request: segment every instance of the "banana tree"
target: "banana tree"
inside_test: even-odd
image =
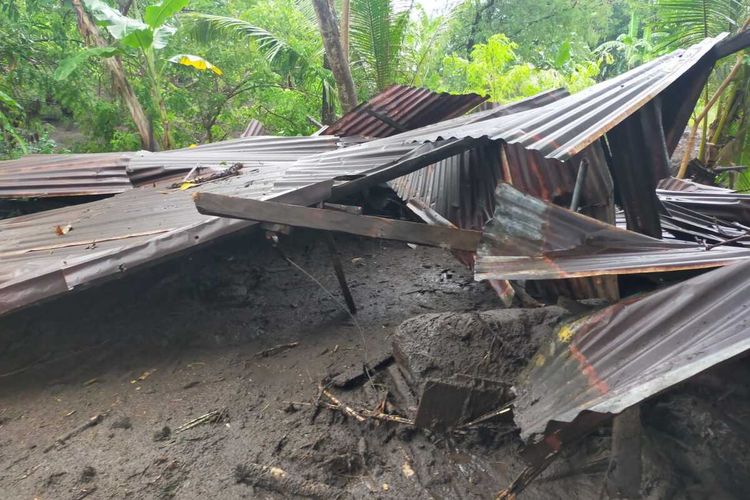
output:
[[[106,29],[115,41],[109,46],[87,48],[62,61],[53,76],[59,80],[66,79],[85,61],[90,58],[107,58],[135,52],[141,60],[148,78],[151,97],[160,119],[162,131],[161,144],[164,149],[172,148],[170,121],[163,94],[164,74],[168,66],[174,64],[189,67],[199,71],[207,71],[221,77],[222,71],[213,64],[199,56],[190,54],[177,54],[170,57],[163,57],[162,51],[166,46],[169,38],[176,32],[176,28],[168,22],[186,6],[190,0],[165,0],[145,8],[141,19],[126,16],[100,0],[83,0],[87,9],[97,22]]]

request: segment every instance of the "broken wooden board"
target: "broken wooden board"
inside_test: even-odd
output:
[[[481,232],[368,216],[361,216],[324,209],[303,207],[268,201],[260,201],[210,193],[195,193],[194,200],[198,211],[203,214],[323,230],[341,232],[375,238],[402,241],[455,250],[475,251],[481,236]]]

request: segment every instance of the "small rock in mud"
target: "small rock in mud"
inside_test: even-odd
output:
[[[110,427],[113,429],[132,429],[132,424],[130,418],[127,416],[122,416],[113,422]]]
[[[169,426],[164,426],[163,428],[156,432],[155,433],[153,437],[153,440],[157,442],[168,440],[171,435],[171,430]]]
[[[91,482],[96,475],[96,469],[91,466],[85,466],[82,471],[80,478],[80,482],[85,483]]]

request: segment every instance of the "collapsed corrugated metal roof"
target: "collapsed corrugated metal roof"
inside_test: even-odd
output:
[[[655,98],[702,62],[710,68],[716,58],[710,51],[726,36],[722,35],[714,38],[709,38],[687,49],[681,49],[635,68],[623,74],[595,85],[570,96],[551,103],[541,108],[466,125],[462,124],[441,123],[399,135],[399,139],[421,142],[466,138],[500,140],[539,152],[545,157],[563,161],[571,158]],[[665,128],[669,128],[670,122],[677,118],[673,116],[665,117]],[[678,115],[674,109],[671,114]]]
[[[394,85],[353,109],[331,125],[321,130],[320,134],[345,136],[386,137],[405,131],[410,130],[462,115],[488,98],[474,94],[458,95],[434,92],[424,88],[419,88],[402,85]]]
[[[630,298],[562,326],[551,340],[539,350],[516,385],[517,396],[514,406],[514,417],[524,439],[546,430],[550,422],[570,423],[587,412],[610,414],[617,413],[691,377],[704,370],[750,349],[750,261],[729,266],[703,274],[650,295]]]
[[[656,191],[659,200],[684,208],[699,212],[705,215],[743,224],[750,225],[750,194],[735,193],[729,190],[711,189],[669,191],[660,189]]]
[[[475,148],[393,180],[388,183],[404,201],[415,199],[419,200],[459,227],[474,229],[481,229],[486,221],[491,218],[494,208],[494,188],[503,177],[501,162],[501,154],[496,144],[490,144]],[[505,106],[496,106],[483,112],[468,115],[463,119],[476,122],[540,107],[568,95],[564,89],[554,89]]]
[[[274,182],[283,173],[283,167],[244,168],[239,175],[212,182],[188,191],[147,188],[133,189],[108,199],[0,221],[0,231],[3,235],[0,245],[0,315],[29,304],[73,290],[81,286],[129,271],[135,267],[175,253],[197,247],[220,236],[251,226],[249,222],[205,216],[198,213],[191,198],[192,192],[201,191],[264,199],[271,198],[306,204],[321,201],[330,194],[330,187],[323,189],[307,185],[270,195]]]
[[[335,136],[305,136],[293,137],[260,136],[227,140],[188,148],[152,153],[143,150],[134,155],[128,166],[128,174],[135,185],[145,184],[168,177],[171,181],[177,173],[189,171],[194,168],[218,171],[240,162],[244,167],[287,166],[304,157],[338,149],[340,139]]]
[[[500,184],[496,192],[496,209],[494,217],[486,227],[477,252],[475,275],[477,280],[492,279],[523,280],[550,279],[617,274],[629,274],[717,267],[750,258],[750,248],[739,246],[711,246],[675,240],[660,240],[614,226],[524,194],[506,184]]]
[[[0,198],[28,198],[61,197],[88,195],[108,195],[124,192],[132,187],[126,172],[126,167],[134,153],[119,153],[28,155],[16,160],[0,161]]]
[[[259,161],[254,151],[245,162],[243,157],[236,157],[244,166],[237,175],[204,184],[190,190],[144,187],[133,189],[109,199],[0,221],[0,231],[4,237],[0,243],[0,315],[30,304],[129,271],[138,266],[191,249],[218,237],[248,227],[253,223],[201,215],[197,212],[190,195],[195,190],[256,199],[272,199],[309,204],[327,199],[332,189],[322,190],[316,186],[337,179],[340,191],[355,183],[355,190],[381,181],[379,176],[395,176],[394,169],[432,163],[432,151],[441,149],[433,145],[417,146],[422,155],[412,155],[415,145],[403,145],[393,148],[379,146],[370,148],[365,144],[342,149],[348,153],[338,155],[331,153],[313,155],[310,165],[304,161]],[[339,143],[336,137],[277,138],[276,144],[298,144],[305,154],[311,149],[332,148]],[[178,159],[197,149],[210,153],[216,148],[220,154],[226,143],[172,153]],[[162,166],[173,166],[177,172],[185,169],[184,163],[162,161]],[[280,147],[280,156],[290,155]],[[353,176],[341,175],[346,172],[355,172]],[[152,165],[142,168],[148,172]]]

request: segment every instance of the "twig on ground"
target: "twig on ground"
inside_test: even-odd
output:
[[[269,357],[278,353],[298,346],[300,342],[290,342],[292,343],[281,344],[259,352],[254,355],[257,357]]]
[[[56,439],[55,442],[44,449],[45,454],[57,446],[62,446],[69,440],[87,429],[97,425],[108,415],[109,411],[108,411],[95,415],[79,426],[66,434]]]
[[[223,421],[228,418],[228,413],[226,409],[215,410],[189,421],[175,429],[175,434],[180,433],[200,425],[207,423],[215,423]]]

